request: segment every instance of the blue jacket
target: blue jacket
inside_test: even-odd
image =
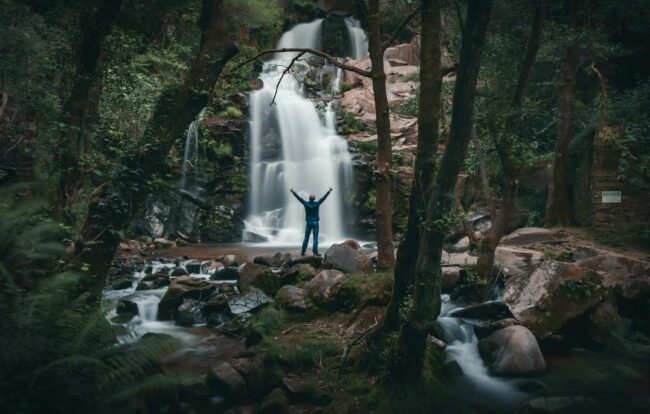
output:
[[[314,201],[307,201],[300,197],[297,193],[292,190],[292,193],[305,208],[305,220],[308,222],[319,222],[319,207],[325,200],[332,190],[329,190],[321,199]]]

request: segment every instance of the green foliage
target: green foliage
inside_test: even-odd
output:
[[[277,333],[280,328],[285,324],[285,316],[284,312],[271,307],[266,307],[255,314],[251,319],[246,322],[245,329],[247,338],[255,337],[256,338],[262,338]]]
[[[229,118],[238,119],[240,119],[244,117],[244,115],[241,110],[237,107],[233,105],[229,105],[231,106],[226,107],[226,109],[218,114],[218,116]]]
[[[391,111],[397,114],[406,116],[417,117],[419,113],[419,109],[420,101],[419,91],[413,91],[414,96],[403,101],[391,107]]]
[[[320,365],[325,358],[340,355],[340,346],[336,344],[328,333],[320,331],[267,338],[262,344],[265,359],[269,362],[276,364],[288,369],[309,369]]]
[[[342,109],[340,109],[343,121],[343,131],[345,135],[355,134],[357,133],[366,131],[367,129],[366,125],[357,117],[353,114]]]
[[[369,274],[361,273],[355,273],[351,274],[345,279],[340,288],[338,296],[345,309],[351,309],[360,308],[368,305],[383,306],[388,304],[392,290],[393,280],[392,273],[386,272],[374,272]]]

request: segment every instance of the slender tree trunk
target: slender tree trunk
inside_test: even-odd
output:
[[[440,312],[441,253],[447,229],[442,223],[451,213],[454,205],[456,181],[465,158],[468,144],[472,134],[477,79],[486,37],[492,6],[492,0],[468,0],[466,27],[463,36],[452,109],[452,120],[449,141],[445,149],[432,190],[426,202],[426,216],[421,228],[421,238],[415,270],[415,284],[414,303],[409,312],[408,319],[401,328],[398,341],[401,356],[391,370],[391,375],[397,379],[418,378],[422,372],[422,365],[427,343],[427,338]]]
[[[376,112],[376,126],[378,139],[377,170],[375,175],[376,181],[376,223],[378,254],[378,267],[386,269],[393,268],[395,263],[393,240],[392,219],[392,146],[390,130],[389,108],[386,87],[386,78],[383,59],[384,49],[381,39],[380,24],[380,15],[379,0],[370,0],[368,9],[369,45],[369,54],[372,65],[371,74]]]
[[[89,207],[88,217],[82,232],[82,242],[78,243],[73,264],[89,267],[88,290],[97,294],[102,287],[106,271],[111,262],[121,239],[120,233],[130,222],[132,216],[142,206],[147,194],[147,181],[160,171],[166,156],[176,140],[182,136],[190,122],[194,120],[200,111],[208,102],[209,96],[221,72],[230,59],[239,53],[230,36],[223,0],[203,0],[203,5],[200,22],[202,33],[200,49],[184,82],[179,86],[163,92],[142,139],[142,152],[123,161],[123,175],[97,188],[93,194]]]
[[[492,275],[495,257],[495,251],[501,239],[507,230],[508,224],[517,200],[519,173],[520,169],[517,162],[511,130],[515,128],[515,117],[520,113],[533,67],[541,41],[543,26],[545,5],[544,0],[537,0],[534,4],[534,10],[531,31],[525,54],[521,65],[517,83],[511,106],[513,113],[506,120],[505,132],[496,146],[504,176],[505,182],[501,196],[502,200],[500,208],[497,208],[490,192],[485,166],[481,164],[481,170],[482,179],[489,205],[492,222],[492,226],[481,240],[479,245],[476,271],[479,277],[485,280],[489,279]]]
[[[553,165],[553,176],[548,191],[545,221],[547,225],[566,225],[570,223],[571,217],[569,202],[569,185],[568,174],[569,146],[571,138],[572,109],[574,100],[575,88],[575,77],[580,61],[578,44],[573,43],[565,48],[560,69],[556,81],[556,91],[558,103],[558,113],[556,123],[556,140]],[[577,29],[578,25],[577,12],[578,14],[579,0],[566,2],[570,21],[571,29]]]
[[[94,12],[90,12],[84,24],[80,52],[80,58],[76,75],[76,80],[68,100],[64,103],[61,123],[65,125],[60,137],[59,148],[60,153],[59,160],[60,177],[58,187],[58,198],[59,218],[70,223],[75,220],[66,213],[67,208],[77,200],[81,185],[80,157],[84,152],[86,144],[88,121],[96,119],[97,106],[96,95],[92,90],[93,85],[97,82],[102,51],[102,45],[106,36],[109,32],[122,5],[122,0],[101,0]]]
[[[441,71],[441,47],[440,43],[441,21],[440,5],[438,0],[422,0],[421,11],[420,85],[420,102],[418,118],[418,135],[413,184],[409,200],[409,206],[407,228],[404,239],[398,248],[392,297],[384,315],[383,326],[386,330],[395,331],[399,330],[399,310],[403,305],[404,299],[413,286],[416,260],[418,256],[420,236],[421,214],[424,210],[424,201],[428,195],[435,171],[435,160],[438,140],[442,82]]]

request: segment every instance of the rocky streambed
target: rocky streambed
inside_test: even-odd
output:
[[[378,321],[390,297],[392,276],[373,271],[374,247],[349,241],[330,247],[323,257],[300,257],[287,252],[248,256],[245,245],[236,254],[221,254],[209,260],[128,255],[116,260],[104,294],[108,318],[119,332],[121,341],[140,341],[148,335],[169,335],[182,341],[182,348],[166,362],[166,370],[188,370],[199,376],[192,386],[203,398],[187,397],[183,404],[239,412],[274,412],[277,406],[295,413],[329,409],[333,412],[361,412],[369,406],[351,398],[330,375],[347,345]],[[474,280],[472,270],[476,257],[459,243],[443,257],[443,308],[432,344],[443,353],[444,380],[462,399],[463,404],[478,412],[596,412],[615,403],[631,412],[644,412],[650,401],[650,371],[648,361],[647,318],[641,313],[649,290],[648,263],[637,256],[581,244],[561,232],[539,229],[520,229],[504,239],[497,252],[496,279],[489,284]],[[361,387],[371,393],[373,385],[367,382]]]

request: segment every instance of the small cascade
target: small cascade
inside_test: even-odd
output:
[[[198,157],[199,139],[198,134],[199,126],[204,117],[206,109],[204,108],[199,114],[197,118],[189,126],[187,132],[185,144],[184,155],[182,165],[182,172],[180,186],[180,191],[198,197],[201,190],[199,183],[199,155]]]
[[[336,134],[336,116],[332,102],[327,107],[323,120],[314,102],[306,98],[302,86],[302,79],[312,68],[304,62],[299,61],[294,64],[291,76],[282,76],[287,64],[295,57],[296,53],[278,53],[266,64],[260,78],[263,82],[263,89],[253,92],[250,101],[250,128],[251,132],[250,153],[250,188],[249,209],[243,236],[244,242],[268,242],[276,245],[300,243],[304,229],[304,214],[301,206],[288,191],[292,187],[305,199],[311,194],[321,197],[330,186],[335,189],[321,208],[321,236],[326,243],[331,243],[345,238],[344,219],[344,194],[352,189],[352,172],[351,157],[347,147],[347,141]],[[312,22],[297,25],[283,35],[277,47],[282,48],[298,47],[319,49],[322,18]],[[357,23],[350,23],[348,27],[354,50],[350,52],[356,56],[363,53],[365,35]],[[339,91],[343,73],[338,69],[331,85],[332,90]]]
[[[351,55],[355,60],[359,60],[365,57],[367,53],[368,49],[368,42],[367,37],[361,26],[359,21],[348,16],[345,20],[347,25],[351,41],[352,48]]]
[[[444,339],[447,344],[447,360],[457,362],[472,388],[472,394],[479,400],[494,400],[494,406],[503,409],[514,406],[526,399],[527,394],[518,390],[512,380],[505,379],[491,376],[487,366],[480,355],[478,347],[478,339],[474,332],[474,328],[471,324],[465,323],[462,319],[448,316],[450,312],[459,307],[451,301],[449,295],[444,294],[442,298],[442,307],[440,316],[437,321],[438,325],[443,329]]]

